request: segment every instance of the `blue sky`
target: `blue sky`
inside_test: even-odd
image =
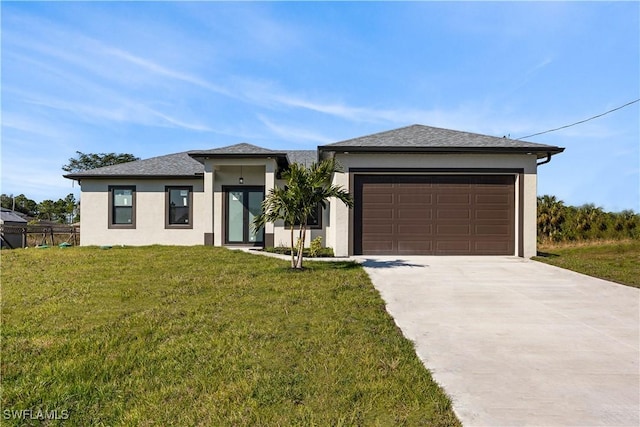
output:
[[[499,136],[517,138],[582,120],[640,98],[640,2],[472,2],[348,3],[82,2],[2,3],[2,193],[24,194],[36,201],[61,198],[70,192],[80,195],[78,187],[62,177],[61,166],[78,152],[126,152],[145,158],[194,149],[205,149],[246,142],[274,149],[304,149],[416,123]],[[581,125],[527,139],[534,142],[563,146],[567,150],[539,169],[539,194],[552,194],[570,204],[594,203],[608,210],[640,209],[640,102]]]

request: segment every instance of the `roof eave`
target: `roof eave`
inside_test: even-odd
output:
[[[213,153],[193,151],[186,154],[203,164],[202,160],[211,159],[241,159],[245,158],[254,159],[275,159],[279,166],[283,167],[287,167],[289,163],[286,153],[279,152],[267,153]]]
[[[549,154],[554,155],[564,151],[564,147],[547,146],[549,147],[413,147],[367,146],[340,146],[327,145],[318,147],[319,152],[326,152],[347,153],[351,152],[364,153],[427,153],[450,154],[470,153],[499,154],[536,154],[538,158],[544,158]]]
[[[65,178],[78,181],[82,179],[196,179],[204,177],[204,173],[199,173],[188,175],[165,174],[159,175],[124,174],[84,174],[80,173],[78,174],[72,174],[62,175]]]

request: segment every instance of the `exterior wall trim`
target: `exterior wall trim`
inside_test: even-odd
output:
[[[136,229],[136,214],[137,204],[136,197],[137,191],[135,185],[108,185],[108,229]],[[132,190],[132,220],[131,224],[114,224],[113,221],[114,220],[113,215],[113,189],[128,189]]]
[[[165,229],[193,229],[194,218],[193,217],[193,186],[179,186],[173,185],[171,186],[165,186],[165,204],[164,208],[165,214]],[[171,189],[184,189],[188,190],[188,198],[189,220],[189,224],[170,224],[169,221],[170,194],[169,191]]]
[[[524,223],[523,219],[524,213],[525,201],[523,196],[524,192],[524,168],[412,168],[392,167],[388,168],[382,167],[348,167],[349,183],[349,192],[355,196],[355,177],[360,174],[421,175],[419,174],[428,175],[444,174],[459,175],[487,175],[491,174],[500,175],[514,175],[514,187],[516,194],[514,194],[514,206],[516,211],[514,221],[515,228],[514,233],[514,255],[524,257]],[[349,209],[349,236],[348,253],[351,257],[355,254],[357,233],[357,219],[355,209]]]
[[[444,173],[459,174],[517,174],[524,173],[524,168],[371,168],[351,167],[348,171],[355,174],[364,173],[382,173],[405,174],[414,174],[418,173],[431,174],[440,174]]]
[[[221,185],[222,201],[222,231],[221,229],[222,246],[231,246],[238,247],[242,246],[249,247],[260,247],[264,246],[267,232],[263,231],[263,242],[257,242],[253,244],[231,243],[227,242],[227,195],[229,191],[237,190],[258,191],[262,191],[266,196],[265,190],[265,186],[245,185]]]

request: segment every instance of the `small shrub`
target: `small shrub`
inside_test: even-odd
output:
[[[328,247],[321,247],[315,255],[311,254],[310,248],[304,248],[303,252],[303,256],[308,257],[333,257],[335,256],[332,248]],[[266,252],[275,253],[283,255],[291,255],[291,248],[283,246],[278,246],[276,247],[267,247],[263,249]],[[294,249],[294,255],[297,255],[297,250]]]
[[[311,241],[309,251],[311,257],[317,257],[320,252],[322,248],[322,238],[321,236],[317,236],[316,238]]]

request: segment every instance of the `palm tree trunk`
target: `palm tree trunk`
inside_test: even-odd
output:
[[[301,225],[300,232],[300,238],[298,244],[298,256],[296,265],[296,269],[302,269],[303,265],[303,254],[304,244],[306,236],[306,225]]]
[[[295,268],[296,265],[294,251],[294,228],[293,224],[291,224],[290,228],[290,232],[291,238],[290,236],[291,260],[291,269]]]

